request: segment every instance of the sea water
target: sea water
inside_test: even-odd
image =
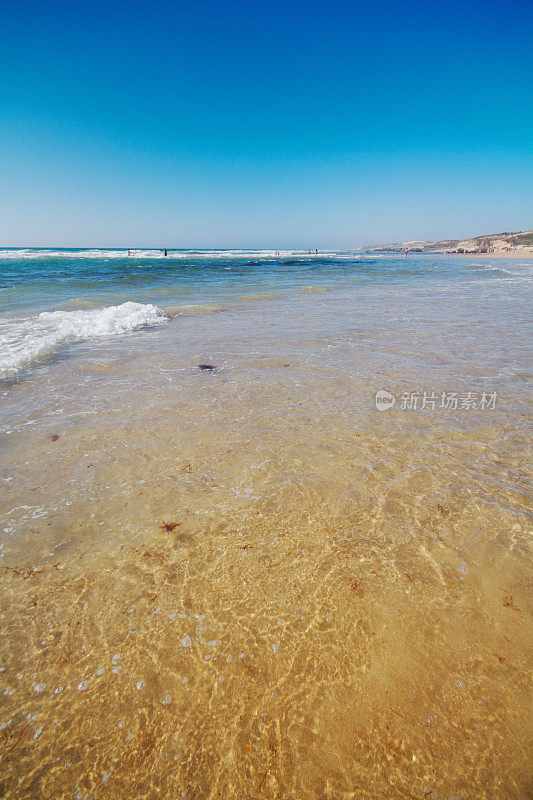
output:
[[[524,798],[528,790],[529,551],[528,326],[532,264],[526,260],[362,252],[239,251],[138,251],[4,249],[0,251],[0,511],[1,731],[0,785],[6,797],[383,798]]]

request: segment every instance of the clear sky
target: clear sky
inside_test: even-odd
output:
[[[271,1],[191,0],[184,2],[91,0],[0,0],[0,245],[172,247],[354,247],[366,243],[423,238],[451,237],[533,228],[533,1],[460,0]]]

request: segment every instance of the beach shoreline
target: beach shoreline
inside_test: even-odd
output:
[[[0,607],[4,758],[0,763],[0,784],[6,800],[32,800],[36,797],[214,797],[269,800],[328,796],[386,798],[463,795],[511,800],[527,796],[530,625],[526,416],[528,367],[522,319],[528,312],[529,263],[450,259],[430,254],[285,258],[191,254],[164,267],[144,254],[122,262],[92,251],[74,258],[37,254],[6,257],[3,276],[21,317],[0,319],[15,369],[1,387]]]
[[[461,258],[472,258],[505,259],[525,259],[529,260],[533,259],[533,247],[529,247],[522,250],[504,252],[482,253],[446,253],[443,255],[450,255],[457,256]]]

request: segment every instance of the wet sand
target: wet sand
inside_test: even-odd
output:
[[[531,566],[528,521],[530,480],[522,333],[514,323],[521,305],[494,293],[494,279],[472,296],[437,287],[403,292],[400,307],[393,293],[360,291],[365,307],[350,296],[308,293],[298,304],[272,300],[256,309],[208,315],[209,327],[194,313],[150,334],[150,347],[132,340],[79,349],[53,368],[54,395],[46,394],[52,378],[48,368],[10,386],[2,420],[9,433],[2,446],[1,666],[0,793],[7,798],[273,798],[523,800],[530,795]],[[416,385],[440,392],[498,386],[498,402],[493,410],[440,409],[377,411],[374,391],[386,387],[397,396]]]
[[[533,259],[533,247],[528,247],[516,251],[487,253],[452,254],[452,255],[464,258],[476,258],[507,259],[518,259],[529,260]]]

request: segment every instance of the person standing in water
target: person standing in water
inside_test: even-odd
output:
[[[408,250],[409,249],[405,249],[405,258],[407,258]]]
[[[164,255],[166,258],[167,254],[167,250],[165,247],[164,251]]]

